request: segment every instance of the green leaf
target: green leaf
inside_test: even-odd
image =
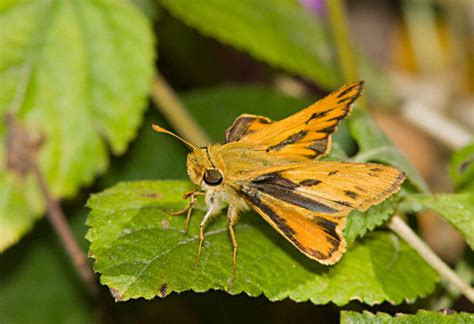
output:
[[[2,33],[0,40],[0,117],[9,111],[15,114],[33,134],[43,134],[44,142],[39,157],[39,163],[53,195],[59,198],[73,196],[81,186],[90,184],[96,175],[107,169],[108,159],[107,145],[117,154],[124,152],[130,139],[134,137],[142,118],[153,70],[153,45],[151,29],[146,19],[131,5],[123,1],[101,0],[88,0],[73,2],[65,0],[4,1],[0,2],[0,29]],[[0,185],[7,190],[1,194],[0,221],[2,232],[9,239],[0,241],[0,252],[16,241],[31,227],[33,222],[44,210],[44,205],[39,200],[36,186],[31,179],[14,179],[5,166],[5,148],[0,146]],[[6,123],[0,123],[0,140],[4,142]],[[12,205],[17,213],[12,213]]]
[[[414,194],[406,196],[405,199],[407,203],[412,205],[411,209],[416,211],[424,208],[432,210],[444,218],[462,234],[471,248],[474,249],[474,193],[460,193],[458,194],[437,194],[433,195],[419,194]]]
[[[462,313],[445,314],[441,312],[433,312],[424,310],[420,310],[415,314],[396,314],[396,316],[392,316],[386,313],[380,312],[375,314],[365,311],[363,313],[359,313],[351,311],[343,311],[341,314],[341,324],[351,324],[355,323],[360,324],[405,324],[423,324],[427,323],[434,324],[447,324],[472,323],[474,320],[474,315],[472,314],[461,312]]]
[[[153,0],[131,0],[132,3],[139,8],[142,13],[147,17],[152,20],[156,20],[160,15],[161,13],[158,7],[158,5],[157,1]]]
[[[449,171],[455,185],[458,190],[474,190],[474,141],[454,153],[451,160]]]
[[[390,141],[374,122],[368,114],[359,109],[354,109],[349,120],[349,126],[351,133],[359,145],[359,152],[352,160],[359,162],[374,161],[389,164],[398,167],[406,173],[407,178],[416,189],[422,192],[428,191],[428,187],[423,179],[416,169],[394,145]]]
[[[166,179],[189,179],[186,169],[186,155],[189,151],[188,148],[174,138],[166,135],[158,134],[152,129],[151,125],[155,123],[164,127],[170,129],[162,117],[157,117],[156,109],[147,114],[135,140],[131,143],[130,147],[124,155],[113,159],[110,167],[106,174],[98,179],[97,184],[94,191],[102,190],[124,180]]]
[[[23,180],[13,174],[6,172],[0,170],[0,187],[2,191],[0,195],[0,252],[17,242],[33,225],[33,223],[36,219],[40,218],[45,206],[37,186],[33,177],[29,177]]]
[[[311,13],[294,0],[283,0],[279,1],[265,0],[256,1],[248,0],[235,1],[215,0],[202,1],[184,0],[164,0],[159,2],[175,16],[204,34],[218,39],[222,42],[244,51],[275,66],[306,76],[328,88],[336,86],[340,79],[334,64],[332,51],[325,28]]]
[[[57,237],[52,230],[49,224],[44,221],[38,224],[38,229],[24,239],[21,243],[10,249],[0,256],[0,323],[93,323],[93,306],[90,302],[87,294],[77,276]],[[71,225],[77,238],[84,237],[86,229],[84,223],[85,213],[77,214],[72,217]],[[83,238],[80,243],[87,243]]]
[[[400,199],[398,194],[395,194],[381,203],[372,207],[365,212],[355,210],[351,212],[347,220],[346,227],[344,231],[344,235],[348,243],[354,241],[357,237],[365,235],[367,231],[370,231],[381,225],[395,213]]]
[[[183,208],[185,203],[181,198],[182,193],[193,187],[189,183],[176,181],[143,181],[120,184],[90,198],[88,205],[92,210],[87,221],[90,228],[87,237],[91,244],[89,253],[95,260],[94,269],[101,274],[101,282],[109,287],[116,299],[121,301],[141,297],[149,299],[158,296],[164,297],[174,291],[179,292],[189,290],[204,292],[210,289],[221,289],[233,294],[244,292],[251,296],[263,294],[271,300],[280,300],[288,297],[296,301],[310,300],[314,303],[321,304],[332,302],[342,305],[353,299],[372,304],[388,301],[392,303],[411,301],[432,291],[438,276],[416,253],[394,235],[386,232],[373,232],[354,244],[337,265],[327,267],[305,257],[258,216],[254,213],[243,214],[235,230],[239,246],[237,277],[229,287],[232,265],[232,249],[224,215],[219,217],[207,227],[202,257],[198,266],[193,270],[199,240],[198,225],[206,209],[201,202],[194,211],[188,235],[183,233],[185,217],[170,216],[170,212]]]

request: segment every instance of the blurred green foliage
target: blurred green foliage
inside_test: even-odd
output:
[[[460,149],[453,154],[451,161],[449,170],[455,186],[458,191],[470,192],[474,191],[474,142],[473,142]]]
[[[31,133],[41,137],[43,141],[38,160],[51,192],[57,198],[74,196],[82,186],[91,184],[97,175],[107,169],[109,158],[108,146],[116,154],[121,154],[126,150],[128,142],[134,137],[142,119],[153,73],[154,43],[150,24],[137,9],[126,2],[108,0],[71,2],[66,0],[0,1],[0,29],[2,33],[0,40],[0,115],[10,112],[26,125]],[[40,200],[36,183],[32,179],[15,176],[5,167],[6,153],[2,144],[0,151],[0,186],[4,188],[0,201],[0,252],[15,242],[31,228],[33,221],[45,211],[45,204]],[[0,123],[0,139],[4,143],[6,134],[6,124]]]

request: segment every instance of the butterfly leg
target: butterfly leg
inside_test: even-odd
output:
[[[214,210],[214,206],[211,206],[207,213],[205,215],[200,224],[200,240],[199,244],[198,253],[196,260],[193,266],[193,270],[196,267],[199,262],[203,244],[204,240],[204,227],[205,225],[212,215]]]
[[[188,192],[184,194],[183,199],[187,199],[191,196],[191,199],[184,209],[171,213],[171,215],[180,215],[186,213],[187,213],[186,220],[185,229],[185,233],[187,233],[189,228],[189,225],[191,217],[192,210],[195,203],[198,195],[202,195],[205,194],[201,191],[198,191],[201,189],[195,189],[195,190]]]
[[[233,246],[233,263],[232,274],[232,278],[231,282],[232,282],[236,275],[237,267],[237,258],[236,260],[237,254],[237,250],[238,246],[233,226],[236,224],[238,217],[238,213],[234,207],[230,206],[229,206],[227,214],[227,219],[228,227],[232,242]]]

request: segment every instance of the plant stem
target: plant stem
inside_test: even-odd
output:
[[[158,72],[152,86],[151,95],[154,103],[170,124],[183,138],[198,147],[206,146],[211,142],[208,136],[195,120],[188,112],[172,88]]]
[[[413,248],[417,251],[420,256],[448,282],[457,289],[472,303],[474,303],[474,289],[466,283],[445,263],[433,252],[425,242],[421,240],[399,216],[395,215],[391,220],[388,226],[390,229],[404,239]]]
[[[344,81],[349,82],[358,80],[359,78],[356,60],[351,42],[349,36],[349,32],[347,15],[344,0],[326,0],[325,3],[328,13],[330,26],[335,43],[339,63],[341,67],[341,70]],[[365,96],[363,96],[358,100],[359,106],[366,111],[367,107]]]
[[[99,295],[99,289],[94,274],[89,265],[86,256],[80,248],[67,222],[63,211],[58,201],[51,196],[46,182],[41,172],[37,163],[33,159],[30,163],[31,169],[39,184],[42,193],[47,204],[47,218],[56,233],[59,237],[67,252],[75,268],[91,296],[97,298]]]

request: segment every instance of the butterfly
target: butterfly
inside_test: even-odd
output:
[[[185,194],[185,198],[190,200],[187,207],[178,213],[187,213],[186,225],[188,229],[192,209],[198,195],[204,195],[208,209],[200,224],[200,241],[195,265],[199,262],[204,240],[204,228],[211,218],[227,206],[227,223],[233,246],[233,274],[236,270],[237,243],[234,227],[243,211],[253,209],[278,232],[306,256],[328,266],[339,261],[346,249],[346,243],[342,233],[349,213],[354,209],[364,211],[398,191],[406,175],[395,167],[379,164],[326,161],[315,160],[327,154],[331,146],[331,136],[340,121],[351,112],[351,104],[358,98],[363,88],[363,81],[347,84],[306,108],[282,120],[275,122],[266,117],[248,114],[240,115],[225,133],[225,143],[198,148],[174,134],[157,125],[153,125],[154,131],[171,134],[193,148],[187,157],[187,169],[190,179],[198,186],[195,190]]]

